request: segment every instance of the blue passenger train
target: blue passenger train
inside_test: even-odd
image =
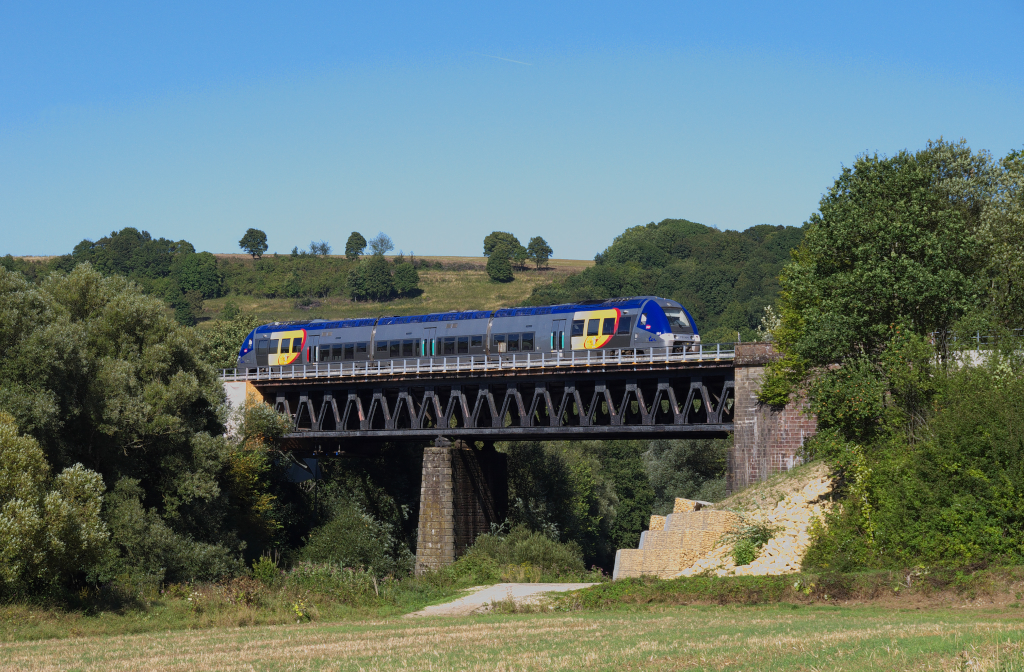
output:
[[[510,308],[493,311],[465,311],[411,316],[273,323],[258,327],[248,334],[239,351],[238,367],[253,372],[262,367],[297,366],[325,362],[350,362],[514,353],[548,353],[590,350],[611,350],[640,355],[648,348],[669,348],[678,353],[700,342],[698,330],[687,310],[677,302],[657,297],[645,296],[551,306]]]

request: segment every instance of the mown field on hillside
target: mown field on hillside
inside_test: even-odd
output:
[[[411,298],[401,298],[383,303],[356,301],[340,296],[325,297],[306,306],[294,299],[245,296],[222,297],[205,301],[200,326],[215,320],[230,300],[244,312],[254,313],[266,322],[320,318],[326,319],[418,314],[472,309],[489,310],[522,304],[538,286],[570,276],[594,265],[592,260],[551,259],[548,267],[541,270],[533,269],[515,272],[515,280],[507,284],[490,281],[485,271],[486,257],[419,257],[424,263],[439,261],[447,267],[443,270],[423,267],[419,271],[421,294]],[[222,257],[243,259],[246,255],[216,255]]]
[[[679,670],[1024,670],[1024,623],[1017,609],[894,610],[878,608],[780,605],[757,607],[680,607],[640,613],[494,615],[452,619],[403,619],[326,624],[312,623],[239,629],[231,628],[0,644],[0,670],[69,670],[153,669],[170,670]]]

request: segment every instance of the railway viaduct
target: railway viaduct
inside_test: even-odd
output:
[[[703,345],[694,353],[601,354],[462,357],[311,365],[249,372],[226,370],[221,373],[230,403],[237,405],[252,394],[292,417],[293,429],[285,438],[286,450],[320,457],[365,454],[390,441],[424,442],[417,550],[417,572],[451,563],[482,533],[504,520],[507,507],[506,457],[494,449],[494,441],[648,438],[735,438],[728,459],[728,486],[732,491],[795,466],[802,443],[815,432],[816,423],[799,399],[780,409],[758,404],[756,394],[765,364],[776,357],[769,343]]]

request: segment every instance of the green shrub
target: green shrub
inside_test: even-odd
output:
[[[747,565],[755,560],[760,550],[775,534],[775,529],[765,524],[752,524],[741,529],[737,535],[732,554],[733,560],[737,566]]]
[[[733,559],[736,565],[741,566],[750,564],[757,556],[758,548],[750,539],[740,539],[734,546],[732,554]]]
[[[499,573],[509,577],[517,573],[509,567],[536,567],[541,576],[554,580],[581,577],[587,574],[579,545],[574,542],[560,543],[538,532],[533,532],[524,526],[518,526],[506,535],[486,534],[479,537],[464,558],[459,560],[468,568],[472,567],[477,576],[497,577]]]
[[[334,566],[363,569],[377,576],[397,576],[406,574],[410,571],[413,559],[408,549],[401,540],[396,539],[390,527],[370,516],[353,503],[343,502],[336,505],[330,521],[313,530],[306,545],[301,549],[299,557],[307,562],[328,564]]]
[[[253,561],[252,571],[253,577],[268,587],[272,587],[279,580],[281,573],[276,563],[269,557],[265,555]]]

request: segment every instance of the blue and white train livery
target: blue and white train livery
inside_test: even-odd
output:
[[[698,330],[687,310],[676,301],[647,296],[551,306],[510,308],[493,311],[469,311],[410,316],[275,323],[258,327],[248,334],[240,349],[237,363],[240,369],[303,365],[321,362],[347,362],[514,353],[547,353],[589,350],[612,350],[638,355],[648,348],[670,348],[677,353],[701,342]]]

